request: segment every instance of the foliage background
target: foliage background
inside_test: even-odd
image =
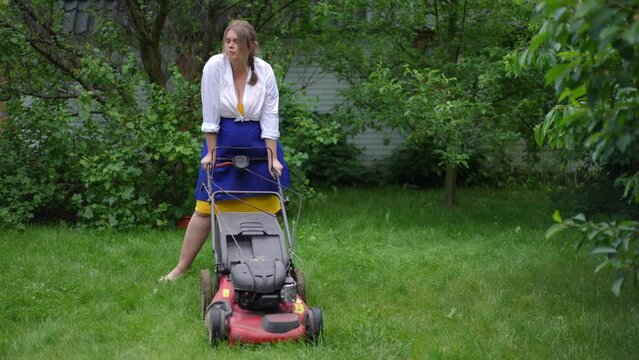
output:
[[[199,71],[192,71],[219,48],[219,28],[195,24],[190,21],[198,4],[191,2],[127,3],[126,14],[131,21],[125,25],[112,13],[99,8],[87,9],[97,21],[90,35],[64,32],[65,18],[59,3],[47,1],[14,1],[0,8],[0,45],[4,50],[0,58],[4,71],[0,91],[1,98],[6,101],[6,114],[0,135],[0,169],[0,225],[24,227],[27,222],[56,219],[88,226],[127,228],[138,226],[164,226],[191,211],[200,142]],[[273,64],[279,77],[282,96],[280,104],[287,159],[292,169],[297,190],[309,196],[313,194],[306,175],[308,159],[321,151],[323,145],[337,143],[341,136],[335,120],[320,121],[307,105],[300,103],[282,81],[288,58],[278,34],[287,32],[287,26],[264,31],[262,56]],[[257,28],[267,26],[259,20],[266,9],[248,4],[241,8],[228,5],[226,17],[252,16]],[[164,44],[175,44],[182,53],[177,57],[158,53]],[[281,8],[273,7],[271,20],[274,25],[297,11],[294,7],[287,14],[278,14]],[[197,35],[207,33],[210,43],[198,43]],[[204,58],[196,56],[204,47]],[[215,14],[206,14],[202,22]]]
[[[200,141],[199,72],[207,57],[219,51],[221,35],[229,19],[241,17],[253,23],[261,37],[262,56],[274,66],[280,85],[283,142],[297,189],[312,198],[319,187],[362,183],[366,180],[422,188],[441,185],[442,177],[459,174],[462,183],[501,186],[517,180],[506,147],[515,140],[525,141],[533,155],[543,143],[561,150],[560,158],[579,165],[575,177],[558,184],[561,162],[553,163],[541,177],[569,189],[556,196],[563,210],[570,203],[590,217],[603,209],[618,209],[619,195],[626,195],[625,213],[636,217],[638,189],[637,62],[639,32],[638,5],[630,0],[607,3],[596,1],[375,0],[277,1],[122,1],[117,9],[92,6],[87,9],[93,20],[91,33],[65,32],[65,15],[59,2],[13,0],[0,5],[0,98],[5,104],[0,141],[0,227],[23,227],[30,222],[53,220],[103,228],[165,227],[190,210]],[[352,85],[332,115],[316,114],[299,98],[300,92],[283,81],[292,62],[317,65]],[[359,165],[357,150],[348,144],[347,137],[369,127],[403,131],[408,140],[391,159],[366,170]],[[639,275],[636,232],[627,243],[607,236],[611,248],[631,254],[618,269]],[[536,183],[538,164],[532,155],[522,172]]]
[[[530,68],[544,69],[546,84],[554,87],[557,103],[547,114],[543,123],[536,128],[535,136],[539,145],[546,143],[553,147],[577,155],[587,155],[599,171],[590,172],[596,179],[614,179],[613,186],[623,188],[622,196],[635,210],[639,200],[639,118],[637,110],[639,103],[639,67],[637,61],[639,54],[639,5],[634,1],[604,2],[590,0],[582,2],[547,0],[536,5],[536,18],[533,23],[538,30],[527,48],[512,53],[507,60],[508,69],[516,75]],[[576,244],[577,249],[585,243],[591,244],[590,254],[601,259],[595,270],[597,272],[605,268],[616,269],[612,290],[618,297],[623,282],[628,279],[639,285],[639,222],[633,219],[598,222],[587,221],[583,212],[565,220],[557,210],[553,216],[556,224],[549,229],[546,236],[550,237],[570,227],[582,233]],[[585,187],[585,198],[594,192]]]

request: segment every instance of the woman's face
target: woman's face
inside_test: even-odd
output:
[[[247,46],[244,42],[240,43],[236,33],[233,29],[229,29],[226,33],[224,40],[224,54],[232,61],[242,60],[244,63],[248,63],[248,50]]]

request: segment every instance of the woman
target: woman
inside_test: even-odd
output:
[[[277,187],[271,182],[249,173],[239,171],[233,167],[214,167],[216,157],[228,157],[232,147],[262,147],[260,156],[266,156],[268,161],[251,163],[251,169],[266,178],[279,176],[282,184],[288,186],[290,182],[279,139],[279,121],[278,112],[279,94],[273,70],[267,62],[255,56],[258,46],[255,30],[247,21],[235,20],[225,29],[223,53],[212,56],[204,66],[202,80],[202,96],[203,118],[202,130],[205,134],[201,160],[201,167],[196,189],[196,208],[186,230],[178,265],[160,280],[172,281],[182,276],[192,263],[210,232],[211,220],[211,208],[208,195],[201,184],[206,182],[205,169],[213,167],[216,187],[212,190],[261,190],[276,191]],[[245,198],[240,201],[221,195],[216,197],[214,211],[255,211],[255,207],[273,213],[280,210],[278,197],[270,195]],[[248,207],[243,201],[254,205]]]

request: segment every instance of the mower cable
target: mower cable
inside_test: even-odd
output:
[[[240,253],[241,258],[246,262],[246,257],[243,252],[242,249],[234,235],[231,232],[227,225],[218,217],[218,221],[221,226],[229,233],[231,233],[231,236]],[[253,207],[259,211],[266,213],[275,217],[276,216],[266,212],[251,204],[246,202],[239,198],[234,196],[226,191],[220,187],[216,185],[223,193],[232,198],[252,207]],[[205,185],[205,189],[209,196],[210,199],[213,195]],[[219,214],[219,209],[213,201],[214,207],[212,211],[218,210]],[[216,184],[211,180],[211,186]]]
[[[214,185],[220,189],[220,192],[234,200],[238,201],[247,206],[251,207],[259,212],[264,213],[276,218],[277,216],[248,202],[247,202],[236,196],[231,193],[229,193],[225,190],[220,187],[213,182],[212,181],[212,185]],[[210,191],[204,186],[205,189],[210,199],[212,195]]]
[[[274,181],[273,180],[263,176],[247,168],[245,170],[250,173],[255,175],[260,178],[278,186],[291,192],[297,196],[299,200],[299,204],[297,214],[295,221],[295,227],[293,230],[293,234],[297,234],[297,231],[301,214],[302,204],[303,200],[301,195],[297,192],[288,187],[285,186],[278,182]]]
[[[219,223],[227,232],[231,234],[231,238],[232,238],[235,244],[239,251],[240,255],[240,256],[245,263],[246,261],[246,257],[243,252],[241,247],[236,239],[234,234],[232,234],[230,230],[224,222],[218,217],[218,219],[217,219]],[[217,208],[217,206],[214,207]],[[213,211],[215,210],[214,208]]]

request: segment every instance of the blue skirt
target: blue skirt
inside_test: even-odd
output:
[[[250,158],[257,157],[267,158],[267,152],[264,139],[261,138],[261,128],[258,121],[235,122],[234,119],[221,118],[219,130],[217,134],[217,158],[229,158],[235,155],[246,155]],[[252,172],[238,169],[233,166],[215,167],[213,173],[213,191],[227,190],[240,191],[267,191],[278,192],[276,180],[272,178],[268,166],[268,160],[251,160],[248,169]],[[200,166],[195,195],[196,200],[209,201],[209,196],[204,187],[207,183],[207,177],[204,169]],[[290,180],[287,165],[284,159],[282,146],[278,140],[277,145],[277,158],[283,166],[280,182],[283,186],[290,187]],[[204,139],[201,155],[202,159],[208,152],[207,143]],[[215,201],[233,198],[224,194],[216,194]],[[255,194],[233,194],[234,197],[240,197],[255,196]],[[232,149],[224,147],[240,147],[253,149]],[[216,160],[216,164],[230,161],[228,160]],[[258,174],[268,180],[263,179],[251,172]]]

